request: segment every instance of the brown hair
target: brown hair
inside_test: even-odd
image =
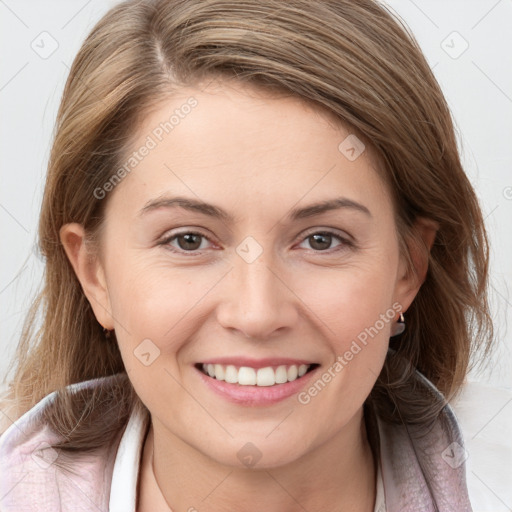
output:
[[[148,111],[182,85],[193,85],[211,77],[236,80],[269,90],[292,94],[333,115],[372,148],[379,157],[380,170],[393,192],[402,254],[408,257],[411,242],[428,252],[412,226],[418,216],[435,220],[440,226],[430,254],[427,278],[406,314],[407,328],[403,334],[391,339],[392,350],[368,400],[377,402],[382,416],[391,421],[400,419],[391,404],[402,404],[401,420],[413,419],[419,411],[426,418],[440,409],[433,401],[421,402],[418,389],[411,384],[413,369],[418,369],[448,397],[460,388],[472,357],[482,346],[487,354],[492,342],[492,326],[487,299],[488,275],[488,244],[482,214],[474,191],[461,165],[451,114],[438,84],[415,39],[395,16],[373,0],[129,0],[114,7],[99,21],[85,41],[72,66],[58,114],[55,138],[51,153],[39,227],[40,250],[46,259],[44,287],[30,311],[16,356],[17,367],[6,398],[14,403],[13,420],[50,392],[83,380],[125,372],[116,341],[107,342],[59,241],[59,230],[64,223],[79,222],[93,235],[101,225],[103,212],[107,199],[95,199],[94,190],[106,183],[117,169],[139,123]],[[83,402],[66,405],[64,413],[49,420],[68,439],[62,447],[91,449],[110,439],[101,431],[126,419],[126,414],[88,423],[85,429],[77,428],[84,409]],[[138,399],[130,385],[119,386],[115,400],[129,404]],[[37,312],[42,311],[42,326],[36,331]]]

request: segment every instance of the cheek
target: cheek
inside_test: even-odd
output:
[[[394,287],[394,274],[391,267],[380,264],[360,265],[315,275],[314,279],[304,280],[300,289],[297,294],[305,298],[306,304],[321,321],[326,329],[326,334],[340,350],[345,348],[347,341],[357,338],[359,334],[377,323],[377,328],[387,334],[392,320],[396,316],[396,312],[392,307],[392,302]],[[379,321],[384,313],[386,315],[385,326]]]
[[[109,288],[112,311],[115,320],[117,340],[125,368],[136,391],[146,405],[152,410],[158,410],[162,400],[166,403],[172,399],[175,406],[179,406],[180,389],[170,375],[180,380],[180,369],[178,358],[180,350],[192,335],[197,324],[189,321],[189,315],[193,315],[193,308],[204,294],[196,276],[196,280],[192,280],[192,274],[155,265],[150,266],[136,261],[119,263],[110,275]],[[155,389],[160,391],[155,395]]]
[[[347,268],[321,276],[316,275],[314,291],[307,294],[305,283],[302,292],[308,307],[321,322],[317,321],[328,344],[331,361],[319,377],[329,389],[324,397],[330,396],[334,404],[344,403],[347,409],[338,411],[340,422],[344,421],[348,412],[358,408],[370,392],[383,366],[388,347],[391,327],[397,316],[397,304],[393,307],[394,272],[388,271],[383,273],[382,268],[391,269],[391,266],[382,266],[382,260],[380,264]],[[304,396],[304,404],[318,392],[311,389],[312,395]],[[323,389],[323,384],[318,382],[317,389]]]
[[[219,278],[211,272],[198,272],[197,268],[170,268],[169,264],[133,260],[119,263],[111,272],[108,285],[111,302],[112,313],[119,328],[118,340],[125,350],[134,350],[143,341],[148,339],[157,346],[162,354],[175,354],[180,348],[182,344],[197,326],[197,322],[189,320],[201,309],[201,300],[211,289]]]

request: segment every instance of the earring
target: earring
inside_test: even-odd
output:
[[[405,322],[404,318],[403,313],[400,313],[399,321],[392,327],[392,330],[391,337],[396,336],[403,333],[405,329]]]
[[[110,340],[111,338],[111,331],[106,328],[103,328],[103,330],[106,340]]]

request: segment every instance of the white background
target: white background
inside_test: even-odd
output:
[[[512,238],[512,0],[393,0],[388,3],[407,23],[420,44],[445,94],[456,122],[464,165],[481,201],[492,244],[491,291],[492,309],[496,324],[498,346],[486,372],[474,373],[469,377],[481,387],[470,385],[457,406],[469,450],[468,470],[471,491],[475,496],[476,510],[512,510],[512,499],[510,495],[510,444],[504,449],[500,443],[507,437],[512,406],[511,395],[500,392],[496,387],[512,387],[512,334],[506,329],[511,320]],[[2,43],[0,86],[1,129],[0,142],[0,327],[0,381],[5,377],[8,362],[19,338],[22,322],[32,296],[40,284],[42,263],[34,251],[38,216],[54,121],[66,75],[81,43],[96,21],[116,2],[103,0],[73,1],[0,0],[0,35]],[[33,48],[37,45],[43,50],[41,39],[47,52],[59,44],[52,54],[43,59]],[[500,468],[499,460],[505,452],[509,458]],[[495,392],[489,393],[482,383],[494,386]]]

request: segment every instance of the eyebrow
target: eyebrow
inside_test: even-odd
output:
[[[187,210],[219,219],[225,222],[234,222],[234,217],[220,207],[194,199],[185,197],[166,197],[148,201],[138,214],[143,215],[151,211],[162,208],[169,208],[180,207]],[[294,221],[319,215],[325,212],[344,208],[362,212],[368,216],[372,217],[370,210],[365,206],[348,198],[340,197],[338,198],[330,199],[301,208],[292,209],[286,217],[288,221]]]

